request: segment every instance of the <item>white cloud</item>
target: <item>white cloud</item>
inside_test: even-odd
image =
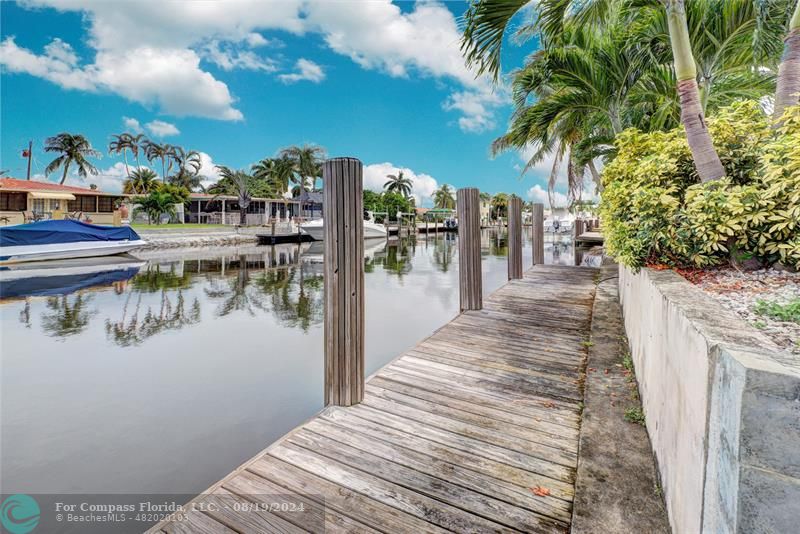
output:
[[[160,137],[174,136],[180,134],[180,130],[173,124],[159,120],[154,120],[145,124],[145,127],[153,136]]]
[[[269,72],[274,72],[278,70],[277,62],[269,58],[262,57],[250,50],[242,50],[229,43],[223,43],[218,40],[212,40],[202,47],[202,54],[203,58],[213,63],[226,71],[230,71],[236,69],[240,69]],[[259,34],[251,34],[257,35],[263,39]]]
[[[198,173],[202,178],[201,183],[205,188],[215,183],[220,179],[219,171],[217,168],[215,163],[210,155],[204,152],[199,152],[201,165]]]
[[[550,208],[550,202],[547,190],[540,185],[536,184],[528,190],[527,195],[529,199],[537,203],[541,203]],[[565,207],[570,205],[566,194],[557,191],[554,191],[553,195],[554,207]]]
[[[281,81],[288,84],[294,83],[305,80],[315,83],[319,83],[325,78],[325,74],[321,66],[312,61],[302,58],[297,61],[295,66],[296,72],[288,74],[282,74],[278,76]]]
[[[16,46],[12,37],[2,43],[0,60],[10,71],[30,73],[71,89],[107,90],[144,105],[178,116],[191,115],[226,120],[243,119],[226,84],[201,68],[201,59],[213,63],[224,70],[243,69],[271,72],[279,67],[274,59],[256,54],[251,48],[282,45],[278,40],[265,38],[259,31],[280,30],[299,35],[310,33],[320,34],[330,49],[348,57],[365,69],[376,69],[396,78],[420,75],[455,84],[444,108],[462,114],[457,123],[464,131],[480,131],[494,126],[494,110],[508,99],[502,94],[493,93],[486,77],[477,79],[465,66],[459,47],[460,35],[455,16],[439,3],[419,2],[406,13],[389,0],[346,3],[315,0],[208,2],[183,3],[154,0],[120,3],[89,0],[25,0],[26,6],[81,12],[89,24],[88,44],[96,50],[95,62],[81,66],[70,46],[56,40],[40,54]],[[319,82],[325,75],[318,65],[306,59],[296,72],[279,75],[285,83],[304,79]]]
[[[123,123],[126,129],[131,130],[133,133],[138,134],[143,132],[143,129],[139,121],[135,118],[123,116]]]
[[[416,200],[417,206],[421,206],[425,201],[431,198],[434,192],[438,187],[437,180],[428,174],[421,173],[417,173],[408,168],[398,167],[388,162],[366,165],[363,167],[363,185],[365,189],[380,192],[384,191],[383,187],[387,180],[387,175],[392,174],[396,175],[401,169],[404,175],[412,181],[412,195]]]

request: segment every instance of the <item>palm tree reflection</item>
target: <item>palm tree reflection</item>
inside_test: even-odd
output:
[[[96,315],[97,311],[88,309],[92,299],[91,295],[78,294],[47,297],[46,306],[49,311],[42,313],[42,328],[44,332],[53,337],[62,338],[78,334],[84,331],[88,325],[92,316]]]

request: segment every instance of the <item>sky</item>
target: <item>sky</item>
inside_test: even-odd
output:
[[[200,152],[207,184],[216,180],[215,164],[243,169],[291,144],[315,143],[325,147],[329,155],[358,157],[364,164],[365,187],[379,191],[389,174],[401,169],[414,181],[414,193],[425,206],[438,185],[479,187],[481,191],[514,193],[524,198],[546,203],[547,161],[520,178],[524,156],[516,152],[490,157],[489,143],[505,131],[512,109],[507,88],[468,70],[459,51],[458,20],[466,8],[466,1],[420,2],[299,0],[214,2],[197,0],[120,1],[94,0],[27,0],[18,2],[0,2],[0,167],[10,176],[24,178],[26,162],[20,152],[33,140],[33,174],[39,179],[54,155],[43,152],[44,139],[60,132],[82,133],[104,156],[93,162],[101,173],[86,180],[72,174],[66,183],[77,185],[97,184],[101,190],[119,191],[126,172],[121,157],[106,154],[111,135],[129,131]],[[508,43],[502,65],[507,74],[535,50],[536,42]]]

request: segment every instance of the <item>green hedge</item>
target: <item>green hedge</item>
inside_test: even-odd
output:
[[[765,264],[777,262],[800,268],[800,106],[788,109],[779,128],[771,128],[770,119],[756,102],[746,101],[721,109],[708,122],[709,129],[727,173],[726,179],[700,184],[682,126],[668,132],[644,133],[631,128],[616,138],[617,156],[604,170],[601,207],[607,251],[621,262],[636,269],[646,265],[659,264],[702,267],[722,264],[733,259],[757,258]]]

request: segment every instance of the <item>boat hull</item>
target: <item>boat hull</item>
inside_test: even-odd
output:
[[[108,256],[126,253],[148,244],[143,240],[126,241],[84,241],[64,243],[28,245],[4,247],[0,248],[0,265],[6,265],[25,262]]]
[[[316,221],[300,225],[301,230],[311,237],[314,241],[320,241],[324,240],[324,225]],[[386,238],[387,232],[383,226],[365,221],[364,224],[364,239]]]

